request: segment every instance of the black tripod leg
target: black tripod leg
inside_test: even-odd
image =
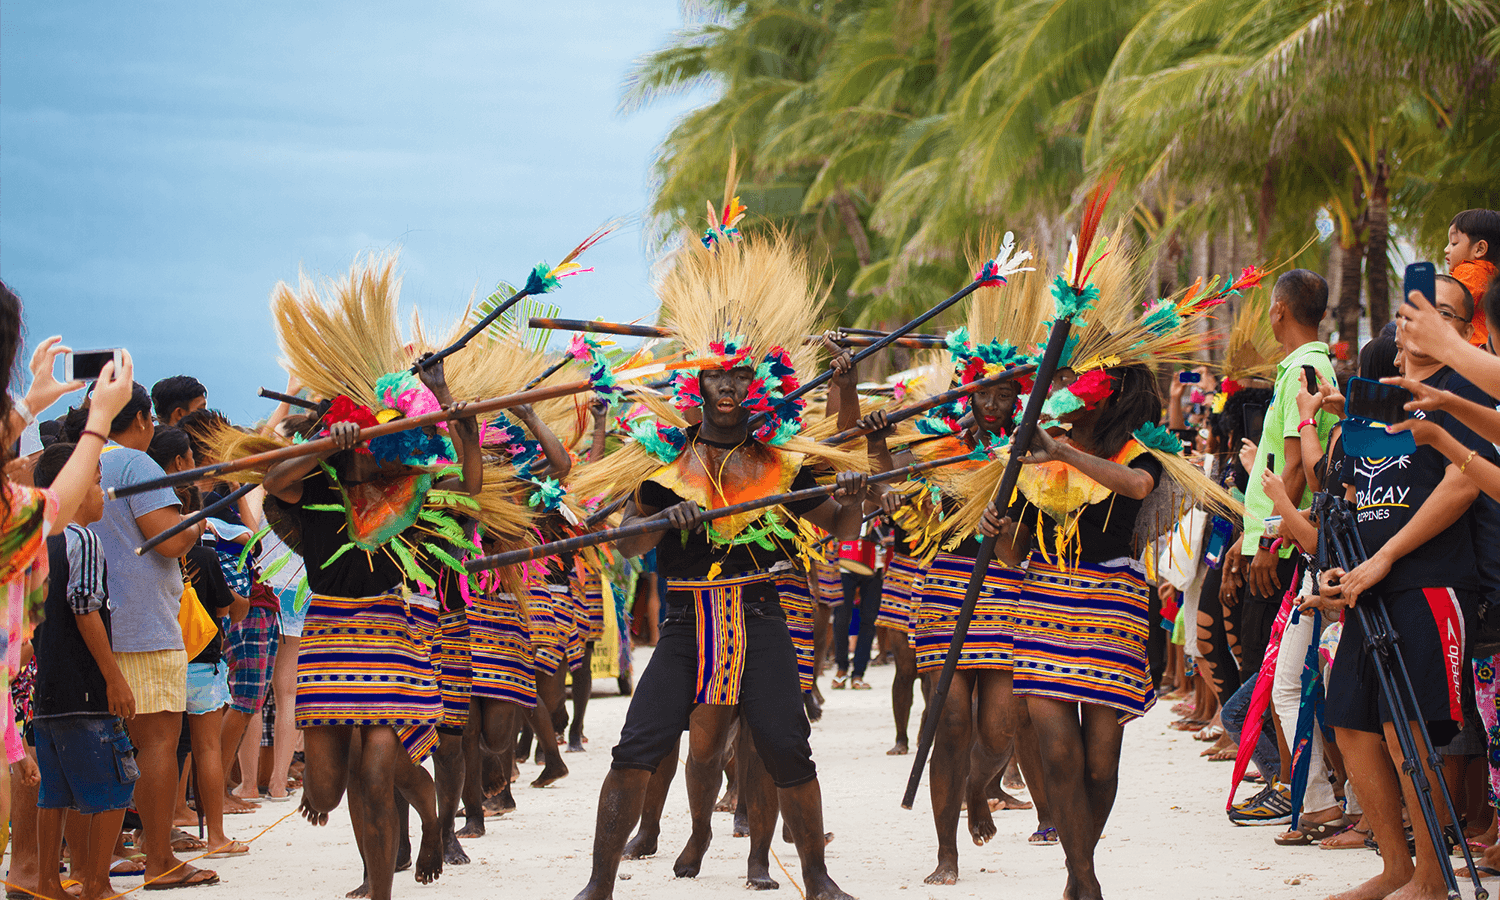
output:
[[[1408,704],[1409,696],[1400,690],[1392,673],[1394,642],[1378,598],[1368,597],[1365,602],[1354,607],[1365,633],[1381,690],[1391,711],[1392,724],[1403,759],[1402,767],[1413,784],[1421,814],[1429,835],[1450,900],[1460,900],[1461,896],[1431,794],[1431,787],[1410,725],[1414,720],[1425,736],[1425,724],[1414,704]],[[1377,607],[1373,614],[1369,606]]]
[[[1390,622],[1383,598],[1377,598],[1374,608],[1375,614],[1385,632],[1389,636],[1395,664],[1394,669],[1400,673],[1401,684],[1413,710],[1418,713],[1411,721],[1417,722],[1423,756],[1436,774],[1442,772],[1442,761],[1431,740],[1424,721],[1417,709],[1416,696],[1398,639]],[[1482,885],[1467,841],[1464,837],[1450,792],[1444,778],[1439,776],[1437,780],[1449,817],[1455,841],[1462,851],[1474,887],[1476,900],[1486,900],[1488,892]],[[1446,847],[1439,854],[1446,857]],[[1452,869],[1451,860],[1446,867]],[[1456,889],[1456,883],[1449,890]]]

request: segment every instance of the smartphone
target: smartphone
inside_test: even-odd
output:
[[[1316,368],[1309,364],[1304,364],[1302,368],[1305,381],[1308,393],[1314,395],[1318,394],[1319,379]]]
[[[1201,383],[1202,379],[1201,373],[1194,371],[1189,371],[1185,370],[1178,373],[1178,381],[1185,384],[1190,383]]]
[[[1246,404],[1243,408],[1243,425],[1245,429],[1244,436],[1257,443],[1261,440],[1264,427],[1266,408],[1265,404]]]
[[[1276,457],[1275,453],[1268,453],[1267,456],[1266,471],[1276,473]]]
[[[1401,387],[1355,376],[1349,381],[1345,412],[1348,417],[1385,425],[1397,424],[1410,417],[1404,405],[1413,399],[1411,392]]]
[[[64,356],[64,380],[69,382],[78,380],[89,381],[97,379],[106,363],[114,362],[117,371],[122,361],[122,350],[118,348],[70,352]]]
[[[1436,269],[1434,264],[1430,262],[1417,262],[1407,266],[1405,270],[1403,289],[1403,302],[1410,302],[1406,300],[1413,291],[1420,292],[1429,303],[1435,303],[1435,289]]]

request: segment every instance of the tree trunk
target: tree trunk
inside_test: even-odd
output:
[[[1336,312],[1338,324],[1338,340],[1347,344],[1352,356],[1358,351],[1358,324],[1361,314],[1361,290],[1360,271],[1365,245],[1362,229],[1355,226],[1352,234],[1341,237],[1339,266],[1340,279]]]
[[[860,219],[858,210],[851,196],[845,191],[840,191],[833,195],[832,199],[840,219],[852,242],[857,260],[862,268],[868,266],[872,263],[872,253],[867,233]]]
[[[1276,197],[1274,180],[1275,166],[1274,160],[1268,160],[1264,169],[1257,211],[1258,215],[1256,243],[1256,258],[1263,261],[1266,257],[1266,249],[1272,218],[1274,214]]]
[[[1389,210],[1387,180],[1388,172],[1387,151],[1383,148],[1378,151],[1374,164],[1374,176],[1367,214],[1369,224],[1366,263],[1367,295],[1371,334],[1376,336],[1390,319],[1391,310],[1389,265],[1387,255]]]

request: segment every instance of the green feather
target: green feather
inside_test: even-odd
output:
[[[345,512],[345,507],[341,504],[308,504],[301,507],[306,510],[317,512],[328,512],[341,513]]]
[[[399,540],[391,541],[389,546],[394,553],[408,577],[413,581],[429,588],[435,588],[435,582],[417,563],[410,550]]]
[[[304,612],[308,604],[310,597],[310,585],[305,575],[299,580],[293,602],[294,611],[299,613]]]
[[[283,555],[274,561],[265,568],[261,575],[262,581],[272,577],[282,569],[293,558],[293,554],[289,553]]]
[[[251,551],[258,542],[264,538],[266,534],[270,533],[271,529],[268,525],[255,532],[247,543],[237,559],[236,568],[242,571],[246,566],[247,560]]]
[[[466,570],[462,561],[453,556],[442,548],[437,545],[430,542],[425,542],[422,547],[431,555],[435,557],[451,568],[457,571],[461,574],[466,574]]]
[[[328,558],[320,567],[325,569],[348,551],[356,546],[354,543],[350,542],[343,545]]]

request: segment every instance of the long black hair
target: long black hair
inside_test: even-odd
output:
[[[0,423],[9,423],[13,405],[10,396],[10,389],[13,378],[19,370],[18,358],[22,343],[23,334],[20,299],[4,282],[0,280]],[[5,473],[5,464],[11,459],[11,448],[8,444],[0,448],[0,519],[9,520],[11,512],[8,483]]]
[[[1138,428],[1145,424],[1158,422],[1161,418],[1163,406],[1154,375],[1150,369],[1141,364],[1108,369],[1113,382],[1113,393],[1099,411],[1093,426],[1091,450],[1098,456],[1108,458],[1117,454]]]

